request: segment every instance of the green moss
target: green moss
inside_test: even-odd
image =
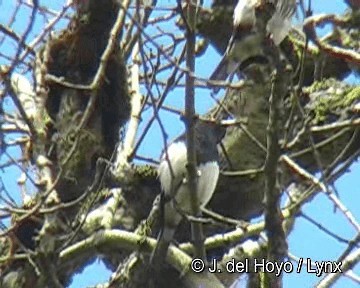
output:
[[[157,177],[157,172],[155,168],[155,167],[148,165],[140,165],[134,167],[135,176],[137,176],[142,179],[147,178],[152,178]]]
[[[347,93],[346,98],[345,104],[347,104],[347,106],[354,103],[355,101],[360,99],[360,86],[359,86],[352,89]]]
[[[79,175],[90,169],[92,164],[91,162],[94,154],[97,150],[101,151],[101,139],[98,139],[98,137],[90,131],[85,129],[81,129],[80,132],[76,132],[73,126],[67,133],[58,140],[58,146],[60,166],[64,169],[65,173],[65,177],[69,179],[74,178],[74,182],[79,176]]]
[[[326,121],[330,115],[337,115],[339,116],[350,107],[356,101],[360,98],[360,87],[353,87],[340,82],[334,79],[329,79],[319,82],[315,82],[312,86],[305,90],[310,94],[312,111],[315,115],[314,120],[315,123],[320,123]]]
[[[37,116],[34,120],[34,124],[37,134],[41,137],[45,137],[47,133],[47,126],[51,123],[53,122],[49,115],[48,114],[45,110],[42,110]]]

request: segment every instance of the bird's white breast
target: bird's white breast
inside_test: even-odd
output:
[[[158,170],[160,182],[166,195],[174,197],[175,195],[175,205],[178,205],[180,209],[187,213],[191,213],[191,198],[186,179],[187,171],[186,172],[187,157],[187,151],[185,143],[181,142],[175,142],[168,147],[167,151],[168,159],[170,161],[166,161],[165,154],[163,155],[161,163]],[[213,161],[198,165],[197,174],[197,193],[201,208],[204,207],[210,200],[216,187],[217,182],[219,175],[219,167],[217,161]],[[173,177],[170,171],[169,164],[170,163],[173,173]],[[172,190],[176,188],[176,192]]]
[[[255,14],[255,8],[257,1],[258,0],[239,0],[234,10],[233,21],[234,28],[240,25],[245,25],[254,26],[255,24],[256,19]]]
[[[172,183],[177,181],[175,180],[181,181],[186,174],[186,168],[185,166],[187,162],[187,150],[186,146],[184,142],[173,142],[167,149],[167,155],[165,152],[163,155],[158,170],[159,179],[163,190],[164,190],[165,194],[170,195],[172,192]]]
[[[200,204],[201,207],[205,207],[212,197],[213,194],[216,187],[219,175],[219,167],[218,162],[214,161],[212,162],[207,162],[209,163],[199,165],[198,170],[198,174],[197,191]]]

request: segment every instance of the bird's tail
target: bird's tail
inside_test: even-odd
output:
[[[151,265],[155,267],[157,267],[164,263],[166,258],[167,253],[170,242],[159,239],[156,247],[151,256],[150,261]]]
[[[226,55],[224,55],[222,59],[212,74],[209,79],[211,80],[218,81],[225,81],[231,73],[232,74],[238,68],[238,64],[237,62],[232,60]],[[215,86],[213,89],[216,94],[220,89],[220,86]]]
[[[279,11],[276,11],[273,16],[269,21],[266,28],[267,29],[267,33],[270,34],[276,46],[279,46],[282,41],[283,41],[288,34],[291,29],[291,19],[289,18],[283,18],[283,17]]]
[[[296,11],[296,0],[284,0],[280,1],[271,1],[276,3],[276,8],[274,13],[269,21],[268,21],[266,29],[268,34],[270,34],[276,46],[280,45],[280,44],[288,34],[291,29],[291,19]]]
[[[151,266],[152,264],[155,268],[162,264],[165,263],[166,258],[168,249],[170,245],[170,243],[173,238],[175,231],[174,229],[168,227],[164,227],[162,232],[160,232],[157,240],[157,244],[154,250],[151,255],[150,260]]]

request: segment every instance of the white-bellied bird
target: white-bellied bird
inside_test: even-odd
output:
[[[192,198],[190,193],[194,193],[196,191],[189,191],[187,180],[187,148],[185,135],[182,135],[168,146],[162,157],[158,170],[159,178],[164,195],[163,200],[163,226],[158,237],[158,243],[151,257],[151,263],[157,265],[165,260],[169,245],[172,240],[176,230],[184,215],[192,215]],[[197,192],[200,207],[204,207],[210,200],[216,187],[219,174],[219,157],[217,145],[225,135],[226,130],[218,123],[197,119],[195,125],[195,150],[197,162]]]
[[[240,70],[245,62],[254,59],[258,60],[262,58],[266,58],[263,48],[265,37],[269,37],[275,45],[279,45],[287,35],[291,27],[291,19],[296,9],[296,0],[239,0],[234,10],[233,19],[233,32],[224,55],[218,66],[210,77],[210,80],[219,80],[224,81],[240,67]],[[262,19],[257,19],[256,14],[257,9],[267,3],[273,6],[273,13],[265,25],[261,25]],[[216,92],[220,89],[218,87],[213,90]],[[263,31],[259,31],[264,27]]]

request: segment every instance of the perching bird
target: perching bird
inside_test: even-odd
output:
[[[158,170],[159,178],[164,195],[163,200],[163,224],[162,231],[159,233],[157,246],[153,252],[151,259],[151,263],[157,265],[165,260],[169,245],[173,238],[177,227],[185,214],[191,214],[191,208],[192,206],[190,193],[186,179],[187,175],[187,149],[185,135],[182,135],[166,148],[166,152],[164,152]],[[197,162],[197,191],[200,207],[204,207],[210,200],[216,187],[219,174],[218,155],[217,145],[225,135],[226,129],[219,124],[212,122],[200,120],[196,120],[195,127],[195,147]]]
[[[246,62],[253,60],[263,62],[266,58],[262,45],[266,37],[271,38],[275,45],[279,45],[287,35],[291,27],[291,19],[296,9],[296,0],[239,0],[234,10],[233,19],[233,32],[225,53],[222,59],[210,78],[210,80],[226,80],[229,75],[234,73],[238,68],[242,69]],[[256,18],[256,10],[263,2],[271,3],[274,7],[274,11],[271,17],[262,31],[259,19]],[[216,92],[220,89],[218,87],[213,90]]]

